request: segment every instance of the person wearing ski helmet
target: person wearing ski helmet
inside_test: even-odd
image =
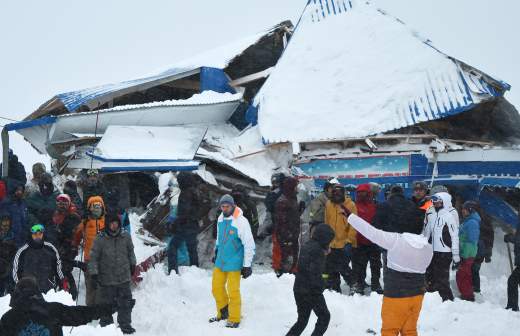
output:
[[[238,328],[241,321],[241,306],[240,281],[241,277],[247,279],[252,273],[252,263],[255,252],[255,245],[250,226],[247,220],[243,215],[242,210],[236,205],[232,196],[226,194],[221,198],[219,202],[221,213],[217,221],[217,239],[215,249],[215,257],[214,261],[215,265],[212,278],[212,293],[216,303],[216,307],[217,315],[209,320],[210,323],[227,320],[226,327],[231,328]]]
[[[423,235],[429,240],[431,240],[434,252],[433,258],[426,275],[427,284],[429,291],[438,291],[443,301],[453,301],[454,297],[451,289],[449,280],[450,272],[450,265],[453,261],[453,267],[457,269],[460,263],[459,248],[459,227],[451,211],[451,195],[445,192],[440,192],[430,197],[433,203],[434,211],[427,214],[426,225],[423,231]]]
[[[333,186],[341,183],[335,177],[331,177],[324,183],[323,190],[318,196],[311,201],[309,208],[310,223],[312,227],[312,225],[324,222],[324,218],[327,201],[331,198],[332,194]]]
[[[62,272],[62,268],[61,259],[55,246],[45,240],[45,227],[41,224],[37,224],[32,226],[30,230],[31,234],[31,240],[19,249],[16,254],[13,263],[13,268],[12,273],[14,282],[17,283],[22,278],[28,276],[32,276],[36,278],[40,290],[45,293],[52,289],[56,289],[61,286],[63,289],[64,276]]]
[[[104,231],[97,236],[93,244],[90,254],[90,259],[88,265],[88,269],[96,294],[96,304],[107,304],[117,306],[117,319],[119,327],[124,334],[132,334],[136,331],[131,325],[131,313],[136,301],[132,299],[131,286],[131,279],[136,269],[136,257],[134,251],[134,246],[130,235],[122,229],[120,220],[117,214],[109,214],[106,218],[106,223]],[[104,327],[113,323],[113,318],[111,314],[100,317],[100,325]]]
[[[341,281],[340,275],[349,286],[353,285],[352,271],[349,265],[350,261],[350,257],[345,252],[345,248],[349,243],[352,247],[356,247],[356,230],[347,222],[346,218],[343,214],[347,211],[354,213],[358,213],[355,204],[350,197],[346,196],[344,187],[338,184],[334,184],[331,197],[327,202],[325,212],[325,224],[329,225],[335,233],[335,237],[331,243],[331,251],[327,256],[325,271],[324,275],[327,280],[328,288],[341,293],[340,285]]]
[[[477,211],[479,205],[474,201],[467,201],[463,204],[462,213],[464,219],[459,229],[459,240],[461,261],[456,274],[456,280],[459,291],[463,300],[471,301],[475,301],[472,279],[472,271],[474,260],[477,255],[480,229],[481,218]]]

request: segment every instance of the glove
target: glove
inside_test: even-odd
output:
[[[486,256],[484,259],[485,263],[490,263],[491,261],[491,256]]]
[[[69,292],[70,290],[69,283],[67,278],[64,278],[62,281],[61,287],[65,292]]]
[[[215,251],[214,256],[212,258],[212,263],[215,264],[218,253],[218,248],[216,248]]]
[[[76,286],[70,286],[70,288],[69,293],[70,293],[73,300],[76,301],[78,298],[78,294],[79,294]]]
[[[300,201],[299,204],[299,212],[302,213],[304,212],[306,208],[306,204],[305,201]]]
[[[514,237],[512,233],[509,233],[504,236],[504,242],[507,243],[514,243]]]
[[[250,267],[243,267],[241,271],[242,278],[245,279],[246,279],[252,275],[252,268]]]
[[[80,261],[76,261],[76,260],[72,263],[74,263],[74,266],[80,269],[82,270],[80,271],[87,272],[88,267],[86,263]]]
[[[136,269],[136,265],[130,265],[130,276],[133,276],[135,273]]]
[[[457,262],[453,261],[452,267],[452,271],[453,269],[454,271],[459,269],[460,265],[460,262]]]
[[[92,289],[96,291],[99,286],[99,279],[97,273],[96,275],[92,275],[91,277],[92,285]]]

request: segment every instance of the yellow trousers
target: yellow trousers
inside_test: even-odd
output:
[[[212,282],[212,293],[216,301],[217,317],[221,318],[221,309],[228,306],[229,315],[228,322],[240,323],[241,317],[241,302],[240,285],[241,273],[240,271],[228,272],[224,272],[215,266],[213,273]]]
[[[418,295],[413,297],[397,298],[383,297],[382,312],[382,323],[381,336],[394,336],[398,335],[407,336],[417,336],[417,323],[421,309],[424,295]]]

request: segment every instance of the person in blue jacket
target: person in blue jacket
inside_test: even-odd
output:
[[[22,184],[16,184],[10,192],[10,198],[6,206],[6,208],[9,213],[11,217],[11,224],[17,248],[21,248],[27,241],[29,237],[28,209],[27,204],[25,200],[25,186]]]
[[[215,265],[213,273],[212,286],[212,292],[216,302],[217,312],[217,316],[210,319],[210,323],[216,322],[227,319],[226,327],[231,328],[238,328],[241,321],[241,310],[240,277],[245,279],[252,275],[252,270],[251,266],[255,252],[255,244],[249,222],[244,216],[242,211],[235,203],[234,199],[229,195],[224,195],[219,202],[222,211],[217,223],[217,238],[215,256]]]
[[[474,290],[472,276],[472,269],[475,258],[477,254],[480,231],[481,218],[478,213],[478,204],[474,201],[467,201],[463,204],[462,213],[464,220],[459,229],[459,247],[461,260],[460,264],[454,264],[454,268],[458,268],[456,275],[456,282],[463,300],[474,301]]]

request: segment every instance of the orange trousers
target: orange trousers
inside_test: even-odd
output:
[[[383,297],[382,312],[382,323],[381,336],[395,336],[399,335],[406,336],[414,336],[418,335],[417,330],[417,324],[422,306],[424,295],[418,295],[413,297],[397,298]]]

